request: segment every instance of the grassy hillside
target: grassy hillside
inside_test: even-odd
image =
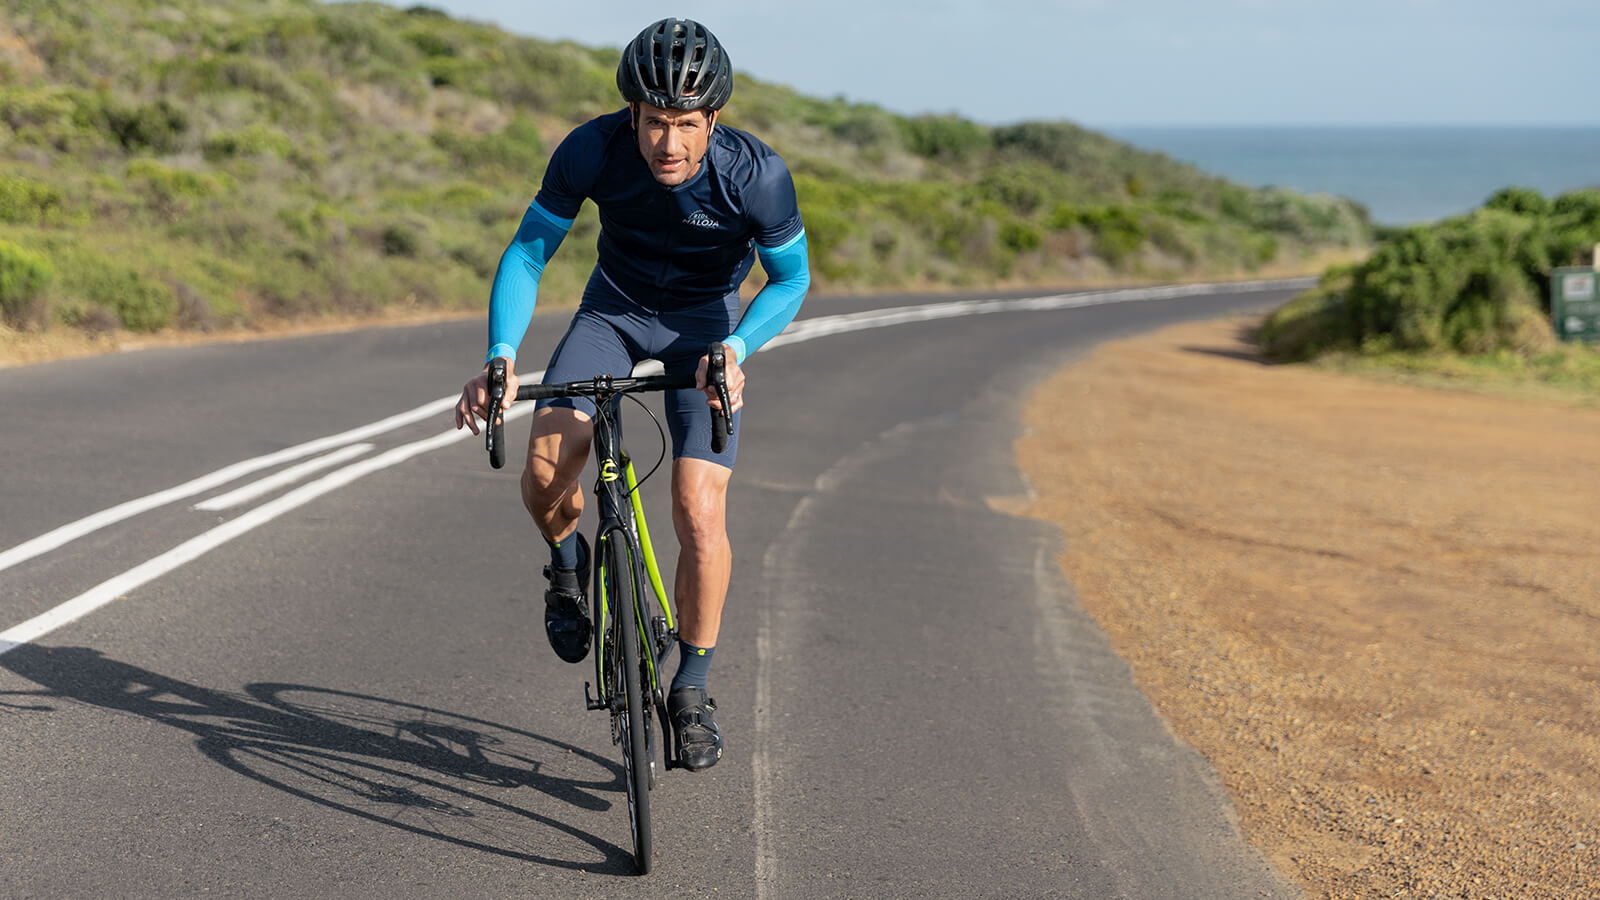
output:
[[[285,0],[2,0],[0,43],[0,317],[11,329],[208,329],[398,309],[480,307],[498,257],[534,192],[553,144],[577,123],[620,106],[613,81],[616,51],[522,38],[423,8]],[[725,121],[755,131],[787,157],[796,175],[819,290],[1041,283],[1239,273],[1298,264],[1320,250],[1363,247],[1371,231],[1365,212],[1346,200],[1240,187],[1069,124],[1040,122],[992,129],[953,117],[903,118],[872,106],[810,98],[741,76]],[[596,220],[589,206],[547,274],[546,302],[572,302],[592,261]]]

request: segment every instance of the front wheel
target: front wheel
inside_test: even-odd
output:
[[[614,534],[606,543],[605,573],[608,603],[614,615],[616,644],[621,651],[617,660],[625,709],[613,711],[613,716],[620,718],[620,739],[637,869],[640,874],[648,874],[651,865],[652,851],[649,800],[651,758],[647,720],[648,707],[642,678],[639,631],[637,621],[637,571],[625,540]]]

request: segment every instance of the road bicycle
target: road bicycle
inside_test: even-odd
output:
[[[593,445],[599,473],[594,487],[599,521],[592,547],[593,591],[584,585],[595,615],[592,647],[595,663],[595,691],[585,682],[586,708],[609,712],[612,742],[621,748],[636,866],[640,875],[649,873],[652,857],[649,793],[657,779],[655,746],[659,732],[664,769],[679,768],[660,670],[677,641],[676,627],[655,556],[638,487],[658,469],[665,456],[665,432],[655,415],[633,393],[695,388],[693,374],[626,377],[599,375],[588,381],[520,386],[516,400],[587,396],[596,402]],[[644,479],[638,479],[631,459],[622,445],[621,414],[625,397],[647,412],[662,432],[662,454]],[[724,345],[715,342],[709,349],[708,383],[715,387],[723,409],[712,416],[712,450],[721,453],[732,427]],[[494,411],[485,439],[493,468],[504,466],[503,422],[500,413],[506,387],[506,360],[496,358],[489,369],[489,410]],[[660,729],[652,725],[652,708]]]

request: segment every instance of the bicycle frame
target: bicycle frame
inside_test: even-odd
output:
[[[615,695],[616,686],[608,683],[603,637],[612,626],[611,598],[606,595],[603,569],[606,543],[620,535],[627,549],[624,555],[636,566],[631,583],[636,586],[634,602],[640,639],[651,651],[647,656],[647,688],[657,704],[665,704],[658,672],[672,648],[676,627],[653,547],[632,462],[621,445],[620,410],[622,395],[616,394],[604,401],[608,408],[596,416],[594,442],[598,474],[594,490],[600,520],[596,532],[594,589],[590,595],[597,597],[594,648],[599,701],[589,700],[591,708],[609,708],[606,699]],[[656,634],[656,619],[663,619],[664,629]],[[668,767],[674,765],[668,741]],[[641,564],[646,578],[639,578]],[[646,597],[645,582],[650,596]]]

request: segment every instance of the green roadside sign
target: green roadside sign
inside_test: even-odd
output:
[[[1557,337],[1567,341],[1600,341],[1600,270],[1586,266],[1554,269],[1551,276],[1551,301],[1552,319]]]

